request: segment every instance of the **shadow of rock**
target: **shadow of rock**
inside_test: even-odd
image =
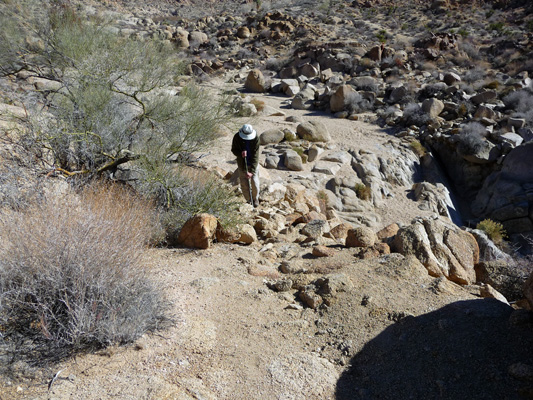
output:
[[[451,400],[470,399],[518,399],[531,398],[533,384],[532,377],[511,375],[509,366],[520,364],[533,365],[533,330],[530,322],[519,324],[510,322],[512,308],[493,299],[481,299],[453,303],[436,311],[416,317],[406,318],[386,329],[354,356],[349,366],[337,383],[336,400],[396,399],[447,399]]]

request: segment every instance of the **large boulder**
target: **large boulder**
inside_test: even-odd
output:
[[[266,82],[262,72],[258,69],[252,69],[249,73],[245,82],[245,88],[252,92],[258,93],[262,93],[266,91]]]
[[[312,85],[306,84],[303,89],[296,94],[291,103],[291,107],[294,109],[305,110],[312,108],[315,97],[316,88]]]
[[[349,85],[341,85],[336,91],[330,98],[330,110],[334,113],[339,112],[344,110],[349,103],[351,96],[355,95],[355,90]]]
[[[295,151],[293,150],[287,150],[284,154],[284,164],[287,169],[294,171],[302,171],[303,169],[303,164],[301,156]]]
[[[346,247],[370,247],[374,246],[377,238],[373,230],[367,227],[360,227],[348,230],[346,240]]]
[[[302,139],[307,140],[311,142],[329,142],[331,139],[330,135],[324,123],[317,121],[309,121],[301,123],[297,127],[297,135]]]
[[[508,234],[533,232],[533,202],[528,194],[533,180],[533,169],[530,164],[533,156],[533,142],[528,142],[511,150],[504,159],[501,170],[493,173],[485,181],[475,200],[471,205],[473,213],[477,216],[486,217],[502,222]]]
[[[260,137],[260,143],[261,145],[272,144],[276,144],[280,142],[284,139],[285,134],[282,130],[278,129],[269,129],[261,134]]]
[[[193,216],[186,222],[181,230],[177,239],[178,243],[186,247],[205,249],[209,248],[211,244],[217,228],[217,220],[215,216],[204,213]]]
[[[435,98],[428,98],[423,101],[422,106],[422,110],[427,114],[428,114],[431,119],[435,119],[444,109],[444,104],[442,101]]]
[[[462,230],[448,220],[440,218],[436,219],[422,218],[414,221],[411,225],[401,228],[394,238],[391,244],[392,250],[405,256],[412,255],[416,256],[427,269],[429,274],[436,277],[443,276],[459,284],[473,284],[476,280],[474,266],[479,260],[479,249],[475,238],[469,233]]]
[[[252,225],[246,224],[237,225],[237,226],[229,228],[224,228],[219,224],[216,231],[216,235],[217,241],[221,242],[234,243],[239,243],[250,244],[257,241],[257,235]]]
[[[505,296],[506,299],[510,301],[516,301],[521,299],[523,295],[523,287],[528,277],[523,270],[512,265],[503,260],[495,260],[491,261],[481,262],[475,266],[477,281],[483,283],[490,285],[495,289]]]

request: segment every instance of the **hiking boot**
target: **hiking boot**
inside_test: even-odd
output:
[[[253,207],[256,208],[259,206],[259,201],[257,200],[256,199],[253,203]]]

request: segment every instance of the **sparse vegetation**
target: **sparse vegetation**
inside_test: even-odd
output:
[[[472,155],[478,153],[487,146],[487,142],[485,138],[487,132],[484,126],[477,122],[471,122],[462,126],[461,132],[458,136],[458,149],[462,154],[467,155]]]
[[[406,125],[410,125],[423,126],[429,122],[429,116],[423,112],[421,106],[417,103],[410,103],[405,106],[403,113],[403,118],[406,124]]]
[[[418,140],[414,140],[409,143],[409,145],[410,147],[419,158],[424,157],[422,156],[426,155],[427,151],[423,144]]]
[[[19,356],[27,356],[38,350],[43,356],[58,357],[66,355],[71,351],[133,341],[147,331],[159,328],[168,317],[167,306],[160,289],[149,277],[143,263],[143,256],[147,245],[159,231],[155,209],[150,202],[116,186],[97,185],[84,188],[79,195],[71,192],[61,196],[48,196],[20,211],[5,212],[0,218],[0,327],[3,335],[15,343],[20,341]]]
[[[321,213],[325,214],[327,209],[328,201],[328,196],[324,189],[320,189],[316,194],[317,199],[318,199],[321,212]]]
[[[35,39],[42,42],[42,47],[28,46],[22,39],[14,42],[19,46],[3,54],[2,72],[6,74],[25,69],[39,76],[41,65],[53,65],[46,77],[57,85],[48,89],[44,100],[49,114],[43,113],[39,100],[32,98],[23,99],[31,117],[27,122],[28,131],[26,140],[45,150],[51,167],[67,175],[100,175],[112,170],[124,163],[154,156],[151,148],[155,147],[159,155],[191,152],[204,148],[217,137],[219,126],[228,121],[229,116],[224,103],[196,86],[185,87],[177,94],[168,90],[183,70],[183,64],[165,44],[156,40],[138,42],[113,36],[106,28],[105,21],[91,20],[82,23],[71,7],[64,5],[42,9],[45,18],[38,25],[30,26],[21,22],[32,9],[13,9],[6,15],[27,28],[17,30],[17,26],[2,29],[3,36],[23,37],[30,29],[40,33]],[[28,54],[21,63],[18,53]]]
[[[255,106],[257,111],[260,112],[264,110],[265,106],[265,102],[257,98],[254,98],[249,102]]]
[[[362,183],[357,183],[354,188],[354,192],[355,191],[358,198],[364,200],[370,200],[371,198],[371,188],[368,186]]]
[[[496,244],[501,244],[502,242],[507,236],[502,224],[494,221],[490,219],[484,219],[477,224],[476,229],[481,230],[486,233],[489,238]]]
[[[533,88],[530,90],[525,89],[512,92],[503,99],[506,106],[510,109],[515,110],[515,116],[525,118],[527,123],[531,126],[533,123]]]
[[[493,23],[490,23],[488,27],[489,30],[498,32],[499,33],[503,33],[505,26],[506,25],[502,22],[497,22]]]
[[[380,30],[376,35],[376,37],[379,41],[381,43],[385,43],[387,40],[388,35],[387,31],[383,30]]]

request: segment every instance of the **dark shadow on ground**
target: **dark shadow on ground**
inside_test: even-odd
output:
[[[469,399],[498,400],[531,398],[533,382],[514,378],[508,370],[511,365],[519,363],[533,365],[533,329],[530,320],[519,324],[510,322],[511,307],[492,299],[481,299],[453,303],[436,311],[416,317],[409,317],[389,327],[367,344],[351,361],[350,366],[338,381],[336,399],[340,400],[395,399],[443,399],[454,400]]]

